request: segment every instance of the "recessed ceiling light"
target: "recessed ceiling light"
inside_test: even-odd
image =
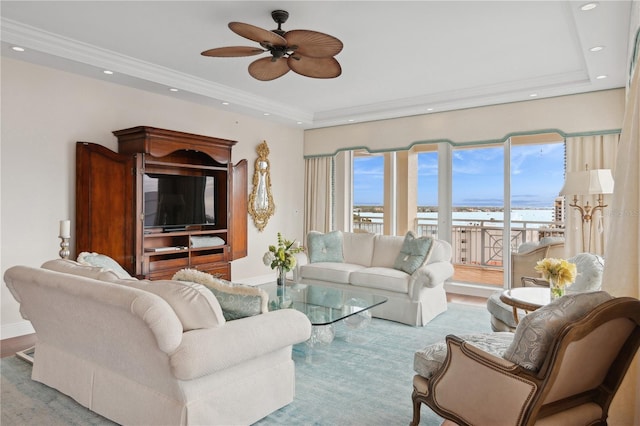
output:
[[[229,102],[224,101],[223,103],[222,101],[222,105],[226,105],[225,106],[229,105]]]
[[[596,8],[598,5],[599,4],[595,2],[591,2],[585,4],[580,7],[580,10],[585,11],[591,10]]]
[[[589,51],[594,52],[598,52],[603,50],[604,48],[604,46],[595,46],[591,48],[590,47]]]
[[[26,50],[23,48],[18,46],[14,46],[13,45],[12,50],[19,52],[23,52]]]
[[[264,116],[270,116],[270,113],[264,112],[266,113],[263,113]]]
[[[104,70],[103,73],[109,75],[115,74],[113,72],[113,71],[108,70]]]
[[[297,122],[298,125],[302,125],[303,123],[300,121]]]
[[[605,79],[609,76],[605,75],[600,75],[596,76],[596,79],[600,80],[603,79]]]
[[[348,122],[353,122],[356,120],[352,119],[348,119]]]
[[[532,93],[528,96],[532,97],[536,97],[539,95],[536,93]]]
[[[173,92],[177,92],[180,90],[176,88],[169,88],[169,91]]]
[[[433,111],[433,108],[427,108],[428,113],[429,112]]]

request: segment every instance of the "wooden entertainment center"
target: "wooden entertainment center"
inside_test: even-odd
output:
[[[95,252],[111,256],[133,276],[149,279],[169,279],[181,268],[195,268],[231,280],[229,261],[247,256],[247,160],[242,160],[233,166],[231,162],[232,147],[237,142],[228,140],[148,127],[140,126],[112,132],[118,139],[118,153],[95,143],[80,142],[76,143],[76,252]],[[161,194],[162,182],[153,192],[147,187],[156,180],[165,179],[170,181],[178,176],[195,180],[184,194]],[[174,201],[164,211],[170,212],[160,215],[162,195],[165,199]]]

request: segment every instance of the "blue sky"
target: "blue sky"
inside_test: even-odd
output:
[[[518,208],[551,207],[563,184],[564,174],[564,143],[512,146],[511,153],[511,164],[512,206]],[[503,147],[461,149],[454,150],[453,161],[453,206],[503,206]],[[371,156],[357,158],[354,164],[354,205],[383,205],[384,156]],[[419,153],[418,162],[418,205],[437,206],[437,153]]]

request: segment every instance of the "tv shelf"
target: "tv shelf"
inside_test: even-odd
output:
[[[76,143],[77,165],[76,214],[76,252],[91,251],[106,254],[118,261],[129,273],[140,278],[153,279],[169,279],[180,269],[192,267],[231,280],[230,261],[247,255],[247,163],[244,159],[234,165],[231,161],[233,141],[143,126],[113,132],[118,139],[118,153],[100,145],[84,142]],[[215,223],[184,226],[145,226],[145,197],[143,181],[145,173],[192,176],[214,176],[215,184],[213,204]]]

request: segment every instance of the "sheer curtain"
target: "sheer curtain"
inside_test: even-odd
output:
[[[315,158],[310,158],[305,160],[305,200],[304,233],[305,237],[311,229],[322,232],[327,232],[331,230],[332,218],[332,165],[333,161],[332,157],[319,157]]]
[[[640,174],[639,169],[640,155],[640,73],[637,64],[628,94],[616,168],[614,175],[615,187],[612,202],[609,208],[611,225],[607,237],[607,257],[604,270],[603,289],[616,297],[628,296],[640,299]],[[636,425],[640,424],[640,355],[637,354],[610,408],[609,424],[614,425],[632,424]]]
[[[618,148],[619,134],[612,134],[566,138],[566,172],[584,171],[587,166],[589,170],[596,169],[610,169],[614,173],[616,165],[616,155]],[[566,233],[565,252],[568,258],[582,251],[582,222],[580,213],[577,209],[568,206],[573,202],[573,195],[567,195],[565,201],[565,221]],[[609,230],[612,194],[606,194],[604,198],[604,204],[609,206],[593,215],[591,226],[591,234],[586,230],[586,239],[591,235],[591,249],[586,250],[597,254],[604,255],[605,244],[604,242]],[[578,204],[583,206],[588,201],[591,206],[597,205],[597,196],[578,196]]]

